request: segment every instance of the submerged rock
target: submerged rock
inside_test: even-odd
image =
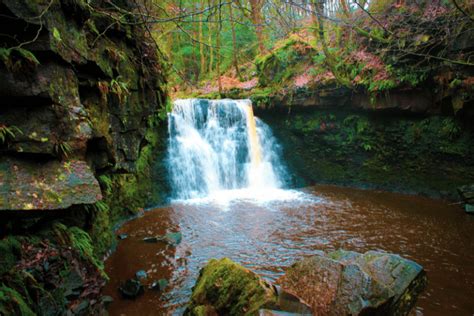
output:
[[[466,204],[465,207],[465,212],[469,214],[474,214],[474,204]]]
[[[457,190],[462,200],[467,204],[474,204],[474,184],[470,185],[465,185],[458,188]]]
[[[119,240],[124,240],[128,238],[128,234],[122,233],[124,234],[120,234],[117,236]]]
[[[306,314],[311,313],[310,307],[306,305],[290,294],[283,295],[272,285],[262,279],[253,272],[232,261],[228,258],[224,258],[219,260],[213,259],[200,271],[199,277],[193,290],[190,303],[185,311],[185,315],[256,315],[260,314],[265,315],[291,315],[291,313]]]
[[[143,286],[139,280],[135,279],[129,279],[123,283],[120,287],[119,290],[124,298],[128,298],[133,299],[137,297],[142,294],[143,294],[144,290]]]
[[[173,246],[176,246],[180,244],[182,240],[182,233],[180,232],[171,232],[173,233],[168,233],[164,236],[164,240],[169,244]]]
[[[339,250],[325,255],[319,255],[304,259],[291,266],[283,277],[278,280],[283,289],[299,297],[311,305],[314,312],[319,315],[407,315],[413,307],[418,296],[426,286],[426,276],[422,267],[416,263],[393,254],[371,251],[364,254],[348,251]]]
[[[142,270],[138,270],[140,271],[137,271],[135,275],[138,280],[142,279],[146,279],[148,275],[147,275],[146,271]]]
[[[143,241],[147,243],[154,243],[158,242],[158,237],[153,236],[151,237],[147,237],[143,238]]]
[[[166,234],[162,236],[151,236],[143,238],[143,241],[149,243],[156,243],[160,241],[172,246],[176,246],[180,244],[182,240],[182,233],[180,232],[172,232]]]
[[[165,279],[161,279],[157,281],[153,281],[153,282],[150,286],[150,288],[151,290],[162,291],[167,287],[168,283],[169,282]]]

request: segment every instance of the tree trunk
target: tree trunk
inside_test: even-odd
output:
[[[210,53],[209,62],[209,66],[208,71],[209,69],[209,74],[212,73],[213,69],[214,55],[213,43],[212,39],[213,27],[212,28],[213,24],[212,22],[210,23],[208,23],[208,42]],[[208,0],[208,3],[210,9],[213,6],[214,2],[213,0]]]
[[[316,24],[314,28],[315,30],[315,37],[319,39],[325,56],[325,62],[330,71],[332,72],[336,79],[339,83],[348,87],[352,86],[351,82],[346,78],[340,75],[335,66],[336,62],[333,55],[330,52],[325,38],[324,23],[322,18],[324,10],[324,0],[312,0],[313,13],[312,20]]]
[[[200,47],[199,45],[200,53],[200,77],[202,77],[202,75],[205,71],[206,66],[205,59],[204,43],[203,26],[203,17],[200,17],[199,26],[199,37]],[[203,10],[204,8],[204,0],[200,0],[200,9]]]
[[[237,58],[238,54],[238,50],[236,40],[236,34],[234,20],[233,13],[232,2],[228,4],[229,8],[229,15],[231,27],[232,35],[233,55],[233,64],[238,78],[241,79],[241,75],[239,69],[238,60]]]
[[[262,56],[266,51],[264,43],[264,28],[263,24],[262,11],[264,0],[250,0],[251,9],[252,23],[254,24],[256,36],[257,37],[259,52]]]
[[[221,0],[219,0],[218,3],[219,4],[218,9],[218,25],[216,29],[216,66],[218,82],[218,87],[219,95],[223,94],[222,93],[222,85],[220,68],[221,58],[220,52],[221,44],[221,34],[220,34],[222,30],[222,15],[221,4]]]

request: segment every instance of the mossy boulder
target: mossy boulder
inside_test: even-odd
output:
[[[213,259],[202,269],[193,291],[192,298],[184,314],[197,316],[204,315],[312,315],[311,308],[297,297],[285,291],[280,288],[265,281],[253,272],[234,262],[227,258],[224,258],[219,260]]]
[[[331,253],[309,257],[297,262],[286,270],[286,274],[277,281],[283,289],[299,297],[309,304],[317,315],[407,315],[414,306],[418,296],[424,289],[426,285],[426,275],[422,267],[416,263],[393,254],[371,251],[364,254],[348,251],[339,250]]]
[[[207,315],[209,310],[218,315],[257,315],[259,310],[263,307],[269,305],[275,305],[277,301],[277,294],[273,287],[251,271],[226,258],[218,260],[213,259],[200,271],[200,275],[194,288],[190,303],[184,315]]]

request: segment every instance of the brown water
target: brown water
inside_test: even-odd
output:
[[[209,258],[228,257],[252,269],[269,280],[274,280],[283,273],[284,268],[299,258],[313,254],[320,250],[332,250],[340,248],[362,252],[369,250],[383,250],[396,253],[420,263],[427,270],[429,286],[420,298],[413,314],[422,315],[474,315],[474,216],[466,215],[459,206],[454,206],[442,201],[398,194],[327,186],[319,186],[305,190],[308,195],[297,200],[261,203],[246,201],[234,201],[227,205],[208,203],[177,203],[148,212],[143,217],[127,222],[118,233],[128,233],[131,237],[120,242],[117,251],[106,261],[106,269],[111,279],[104,293],[113,296],[115,300],[110,309],[111,315],[150,315],[181,314],[200,269]],[[117,290],[120,281],[131,277],[140,269],[148,270],[150,274],[147,282],[164,277],[172,281],[164,295],[150,290],[135,300],[122,300]],[[159,243],[149,245],[141,240],[146,237],[180,229],[183,234],[183,241],[176,250]]]

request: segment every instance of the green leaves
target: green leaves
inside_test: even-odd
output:
[[[55,26],[53,29],[52,35],[53,34],[54,39],[59,42],[62,42],[62,39],[59,31]]]
[[[5,143],[9,140],[11,140],[15,139],[17,133],[18,134],[23,134],[21,130],[17,127],[12,125],[13,126],[8,127],[5,125],[1,125],[0,123],[0,144],[4,144]]]

